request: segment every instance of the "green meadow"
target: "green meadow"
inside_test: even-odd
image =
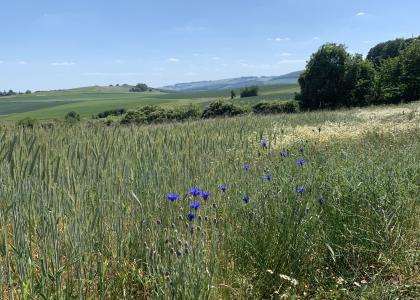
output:
[[[46,126],[39,122],[32,128],[18,126],[14,121],[0,124],[0,289],[5,299],[419,299],[419,264],[420,127],[419,101],[404,105],[268,116],[249,116],[147,126],[106,126],[98,122],[84,121],[70,125],[55,121]],[[193,96],[157,93],[138,95],[97,91],[74,91],[15,97],[22,101],[53,102],[60,98],[65,104],[9,115],[10,119],[18,119],[26,115],[43,118],[62,118],[65,112],[76,109],[85,116],[112,107],[136,106],[153,101],[168,105],[207,100]],[[190,192],[194,187],[211,194],[205,198]],[[277,94],[274,88],[263,91],[268,98]],[[209,98],[223,95],[213,93]]]
[[[0,119],[7,120],[18,120],[28,117],[41,120],[54,119],[63,119],[66,114],[71,111],[75,111],[83,117],[90,117],[93,115],[106,110],[120,108],[130,109],[152,104],[170,106],[184,106],[192,103],[204,107],[211,101],[222,98],[228,98],[230,95],[230,91],[217,91],[197,93],[175,92],[162,92],[158,91],[139,93],[135,93],[129,92],[129,87],[90,87],[59,91],[39,92],[27,95],[19,95],[4,97],[0,97]],[[295,84],[290,86],[277,86],[261,87],[259,96],[245,99],[237,99],[236,102],[254,103],[263,100],[286,100],[293,99],[294,93],[298,91],[298,87]]]

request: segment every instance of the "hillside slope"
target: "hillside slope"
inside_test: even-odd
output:
[[[263,77],[252,76],[235,78],[225,79],[210,81],[204,81],[185,83],[181,83],[173,85],[161,87],[162,90],[173,91],[180,91],[201,92],[215,90],[238,89],[247,86],[251,86],[255,85],[259,86],[276,85],[286,85],[297,84],[298,77],[302,71],[298,71],[290,73],[279,76],[261,76]]]

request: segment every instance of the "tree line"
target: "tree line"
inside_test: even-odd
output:
[[[9,96],[25,94],[31,94],[31,91],[29,90],[28,89],[25,93],[21,92],[14,92],[13,90],[9,90],[9,91],[6,92],[6,91],[1,92],[0,90],[0,97],[5,96]]]
[[[385,104],[414,101],[420,99],[420,37],[407,39],[398,39],[378,44],[370,50],[365,58],[360,54],[351,55],[347,51],[346,46],[342,44],[328,43],[323,45],[312,55],[298,81],[301,89],[300,93],[296,94],[296,98],[299,102],[302,109],[326,109],[342,107],[363,106],[374,104]]]

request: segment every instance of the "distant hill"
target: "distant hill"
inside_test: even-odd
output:
[[[302,70],[294,72],[279,76],[264,76],[260,77],[254,76],[234,78],[210,81],[205,81],[186,83],[180,83],[173,85],[165,86],[160,88],[161,90],[172,91],[180,91],[201,92],[222,90],[244,88],[242,87],[256,85],[260,86],[277,85],[284,85],[297,84],[298,78]]]

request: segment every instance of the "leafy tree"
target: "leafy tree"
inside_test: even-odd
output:
[[[404,91],[404,87],[401,81],[402,69],[401,61],[400,57],[395,57],[386,59],[382,62],[378,69],[378,96],[375,103],[396,103],[400,102],[403,97]]]
[[[399,38],[399,39],[392,40],[380,43],[369,50],[368,54],[367,55],[367,59],[374,63],[377,66],[381,64],[385,59],[397,57],[400,53],[401,50],[404,46],[406,42],[405,39],[403,39]]]
[[[349,92],[348,98],[344,99],[345,101],[343,104],[347,106],[362,106],[370,104],[375,98],[375,70],[373,64],[369,61],[363,59],[362,55],[358,54],[351,56],[347,62],[345,74],[345,90]]]
[[[404,91],[404,99],[408,101],[420,100],[420,39],[417,39],[410,44],[401,54],[401,81],[403,85]]]
[[[377,90],[375,69],[373,63],[367,60],[364,60],[361,54],[350,55],[346,50],[346,46],[329,43],[320,47],[318,51],[313,54],[307,64],[305,71],[300,75],[299,80],[301,91],[296,97],[303,109],[312,109],[335,108],[345,106],[362,106],[370,104],[374,100],[377,95]]]
[[[231,90],[230,93],[230,97],[232,101],[235,97],[236,99],[236,94],[234,90]]]
[[[367,55],[367,59],[372,62],[376,67],[383,63],[383,61],[387,59],[396,57],[400,55],[402,51],[408,47],[414,41],[419,38],[413,38],[405,39],[400,38],[388,41],[380,43],[369,50]]]
[[[252,87],[246,87],[242,90],[241,91],[240,96],[241,98],[250,97],[258,96],[258,90],[259,90],[258,86],[254,86]]]
[[[308,62],[305,70],[300,76],[298,81],[301,88],[301,93],[297,95],[297,99],[303,109],[311,109],[334,108],[340,106],[349,95],[349,88],[346,89],[346,66],[351,58],[347,52],[346,48],[343,44],[338,45],[334,43],[328,43],[320,47],[318,51],[313,54]]]
[[[30,90],[26,90],[25,94],[31,94],[31,91]]]

